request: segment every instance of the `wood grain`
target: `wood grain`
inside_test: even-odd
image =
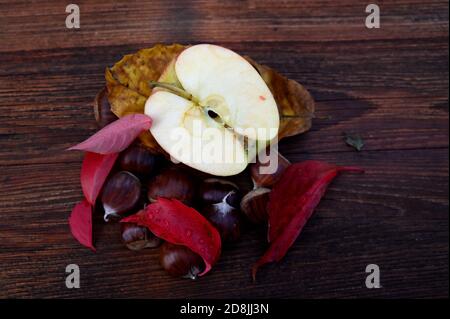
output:
[[[416,298],[448,297],[448,217],[448,135],[448,2],[412,0],[380,1],[382,28],[369,30],[364,25],[366,2],[356,0],[330,1],[130,1],[118,3],[111,1],[79,1],[81,12],[81,30],[69,30],[64,27],[66,3],[59,1],[33,2],[1,0],[0,5],[0,210],[0,297],[50,297],[235,298],[353,298],[357,297]],[[302,83],[311,91],[317,102],[317,116],[309,133],[281,141],[279,150],[292,161],[314,159],[364,167],[365,175],[343,175],[334,182],[311,220],[284,260],[261,270],[256,283],[251,282],[249,268],[265,249],[264,229],[250,228],[236,246],[226,250],[213,272],[196,282],[170,278],[159,267],[155,249],[135,254],[122,247],[116,225],[105,225],[96,217],[95,236],[98,250],[96,254],[82,248],[70,235],[67,220],[71,208],[82,196],[79,184],[81,154],[64,150],[96,131],[91,106],[96,93],[104,84],[103,71],[124,55],[159,42],[217,43],[247,55]],[[68,290],[65,286],[65,265],[77,263],[81,269],[81,289]],[[366,265],[371,263],[380,265],[382,289],[369,289],[364,286]],[[360,133],[367,144],[362,152],[356,152],[343,143],[343,132]]]
[[[9,40],[2,50],[14,51],[41,48],[64,48],[104,46],[118,44],[169,42],[255,42],[312,41],[343,41],[410,38],[408,39],[443,37],[448,33],[448,4],[444,1],[380,1],[383,11],[383,30],[367,30],[364,24],[366,2],[358,0],[333,1],[308,1],[284,0],[280,5],[273,1],[250,0],[246,1],[235,0],[224,2],[219,0],[181,1],[128,1],[124,4],[113,1],[78,1],[81,13],[81,28],[69,33],[64,28],[66,3],[56,0],[40,3],[33,8],[25,1],[9,2],[2,4],[2,36]]]

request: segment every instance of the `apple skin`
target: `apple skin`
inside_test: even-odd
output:
[[[269,89],[259,74],[249,62],[231,50],[215,45],[202,44],[189,47],[180,53],[167,67],[159,81],[161,87],[154,89],[145,106],[145,113],[154,120],[150,131],[158,143],[171,157],[174,162],[181,162],[197,170],[216,176],[229,176],[241,173],[258,152],[277,137],[279,125],[279,118],[277,105]]]

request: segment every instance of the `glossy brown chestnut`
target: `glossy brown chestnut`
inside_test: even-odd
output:
[[[121,169],[137,174],[141,176],[146,176],[150,174],[155,170],[157,159],[157,157],[149,151],[150,150],[141,144],[133,144],[121,153],[118,161]]]
[[[141,195],[141,184],[138,178],[130,172],[124,171],[120,171],[107,180],[103,188],[101,200],[104,210],[104,221],[110,221],[119,220],[124,216],[131,213],[139,204]]]
[[[121,223],[121,232],[122,240],[128,249],[136,251],[146,248],[151,248],[158,247],[162,242],[162,240],[156,236],[147,228],[143,226],[140,226],[134,223]]]
[[[94,101],[94,113],[97,124],[101,127],[103,127],[118,119],[118,118],[111,110],[110,104],[108,100],[106,88],[103,88],[97,95]]]
[[[253,181],[256,187],[272,187],[282,176],[285,170],[291,163],[283,156],[275,150],[271,150],[269,156],[262,162],[261,156],[258,156],[256,163],[250,165],[250,170]],[[272,165],[274,166],[273,172],[269,173],[264,172]]]
[[[237,185],[224,179],[210,178],[202,182],[199,188],[198,194],[199,200],[202,205],[214,204],[221,203],[224,198],[228,198],[226,200],[229,205],[235,208],[239,207],[240,198],[240,194],[239,189]]]
[[[204,267],[204,263],[201,257],[188,248],[184,246],[179,245],[175,245],[164,241],[160,249],[160,262],[163,268],[171,275],[176,277],[180,277],[192,279],[196,279],[198,275],[203,271]]]
[[[222,202],[214,204],[208,204],[203,207],[201,211],[204,216],[209,220],[214,227],[218,230],[222,240],[225,243],[229,243],[237,241],[240,238],[242,225],[242,220],[240,211],[234,207],[228,204],[227,199],[228,196],[232,196],[230,192],[229,195],[223,198]]]
[[[148,185],[148,198],[150,202],[156,201],[158,197],[162,197],[179,200],[190,207],[193,204],[196,184],[193,177],[191,176],[183,170],[171,167],[164,170],[150,181]]]
[[[259,224],[267,222],[268,218],[267,205],[269,201],[269,195],[271,190],[267,188],[260,187],[253,190],[248,193],[242,198],[240,206],[241,210],[251,223]]]

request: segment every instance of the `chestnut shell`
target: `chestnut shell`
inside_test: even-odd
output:
[[[157,157],[149,151],[146,147],[141,144],[133,144],[121,153],[118,160],[121,169],[137,174],[141,176],[145,176],[151,174],[155,169],[157,162]]]
[[[134,223],[121,223],[121,234],[122,240],[128,249],[136,251],[146,248],[154,248],[159,246],[163,242],[160,238],[156,236],[147,228],[143,226],[140,226]]]
[[[260,224],[264,223],[268,221],[268,214],[267,207],[270,197],[270,189],[262,187],[253,190],[248,193],[242,198],[240,206],[241,210],[246,217],[251,222],[255,224]]]
[[[164,170],[158,175],[156,176],[149,182],[148,187],[147,195],[150,202],[156,201],[158,197],[163,197],[171,199],[176,199],[184,203],[185,205],[192,206],[195,198],[195,190],[196,184],[195,180],[191,175],[184,171],[176,168],[171,167]]]
[[[287,167],[291,165],[289,160],[276,151],[272,151],[268,159],[269,161],[266,163],[261,163],[259,157],[257,158],[257,162],[250,165],[250,172],[255,186],[262,187],[271,187],[275,185],[281,178],[283,174]],[[270,174],[263,174],[264,168],[268,169],[270,163],[274,163],[271,161],[276,161],[277,167],[276,165],[275,171]]]
[[[111,107],[107,95],[107,91],[104,87],[97,95],[94,102],[94,113],[96,121],[99,127],[103,127],[113,122],[119,118],[111,111]]]
[[[202,209],[202,213],[211,223],[218,231],[220,235],[223,242],[228,243],[236,242],[241,236],[242,222],[243,222],[241,214],[239,210],[231,206],[225,202],[217,204],[211,204],[207,205]]]
[[[188,248],[184,246],[180,245],[176,245],[168,242],[164,242],[161,246],[160,251],[160,262],[163,268],[171,275],[176,277],[180,277],[192,279],[196,279],[198,275],[203,271],[204,267],[204,263],[201,257]]]
[[[239,207],[241,197],[238,186],[233,183],[223,179],[214,178],[210,178],[203,181],[200,186],[198,193],[198,198],[202,205],[215,204],[222,202],[226,196],[226,202],[231,206],[235,208]]]
[[[105,221],[117,220],[128,214],[131,214],[140,202],[141,192],[141,184],[138,178],[130,172],[124,171],[120,171],[109,178],[106,182],[103,188],[101,199],[102,204],[105,212],[104,217]]]

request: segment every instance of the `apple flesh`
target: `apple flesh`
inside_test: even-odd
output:
[[[196,169],[217,176],[230,176],[242,172],[255,154],[277,136],[279,124],[279,117],[276,103],[269,89],[259,74],[243,57],[228,49],[216,45],[200,44],[185,49],[168,67],[159,82],[169,79],[171,83],[159,83],[160,88],[154,90],[145,105],[145,113],[154,120],[150,131],[162,148],[170,154],[172,158]]]

